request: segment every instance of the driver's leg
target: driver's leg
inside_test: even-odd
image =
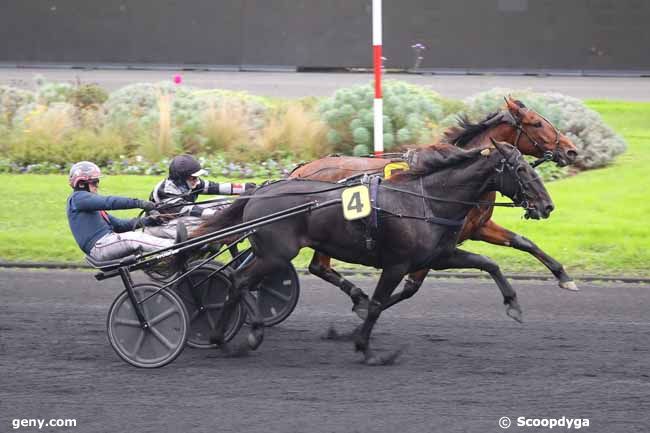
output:
[[[174,245],[174,240],[157,237],[146,233],[132,231],[121,233],[111,233],[98,240],[90,253],[91,257],[101,261],[116,259],[127,256],[140,250],[146,253]]]

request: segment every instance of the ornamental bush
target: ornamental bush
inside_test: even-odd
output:
[[[439,123],[455,106],[452,102],[444,99],[436,93],[423,87],[389,79],[383,84],[384,136],[384,149],[391,150],[403,145],[415,145],[430,142]],[[321,117],[328,127],[327,137],[328,143],[337,152],[359,155],[368,154],[373,147],[373,106],[374,90],[371,83],[338,90],[333,97],[323,100],[318,107]]]
[[[502,108],[504,96],[509,95],[516,99],[520,99],[525,105],[540,113],[552,122],[559,130],[570,138],[578,149],[579,155],[575,165],[580,168],[587,169],[602,167],[612,162],[615,157],[626,150],[627,145],[623,138],[612,131],[603,121],[599,114],[585,106],[581,100],[557,93],[535,93],[530,91],[495,88],[489,91],[480,93],[464,100],[465,112],[472,121],[480,121],[488,114]],[[444,120],[442,124],[452,124],[455,120],[455,115]]]
[[[164,143],[161,156],[168,155],[182,151],[196,153],[206,150],[212,152],[222,150],[222,143],[216,142],[207,133],[219,127],[214,125],[211,129],[205,127],[206,116],[209,120],[220,122],[213,114],[221,110],[236,111],[242,114],[245,128],[250,134],[264,126],[267,107],[263,99],[245,93],[216,90],[199,90],[162,81],[161,83],[140,83],[127,86],[112,93],[104,105],[106,112],[108,125],[119,130],[145,131],[151,134],[153,140]],[[238,132],[231,135],[240,136]]]
[[[33,102],[35,100],[35,96],[34,92],[10,86],[1,85],[0,88],[0,124],[9,125],[13,120],[15,113],[23,106]]]

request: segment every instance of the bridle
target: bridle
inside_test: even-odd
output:
[[[528,183],[533,182],[535,179],[528,181],[524,181],[519,174],[519,168],[527,163],[523,158],[522,153],[515,147],[508,156],[502,154],[503,158],[500,161],[500,166],[496,167],[499,190],[503,192],[503,185],[504,181],[503,177],[506,170],[510,172],[514,178],[517,184],[517,190],[513,196],[513,201],[516,205],[520,206],[526,210],[526,217],[530,210],[534,210],[530,206],[529,201],[532,197],[529,193],[527,187]]]
[[[525,135],[535,148],[539,150],[544,155],[532,163],[530,165],[534,168],[547,161],[554,161],[558,162],[560,157],[560,132],[549,120],[537,112],[536,114],[540,117],[554,129],[556,135],[554,144],[555,144],[554,150],[547,150],[526,131],[525,126],[529,126],[513,116],[510,111],[506,111],[501,118],[502,120],[507,122],[517,129],[517,135],[513,144],[518,150],[518,144],[522,135]],[[525,110],[529,111],[531,110],[525,107]]]

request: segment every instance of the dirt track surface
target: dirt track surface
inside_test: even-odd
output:
[[[583,284],[580,294],[563,291],[550,282],[515,283],[526,322],[521,325],[506,317],[497,288],[489,281],[428,280],[417,296],[382,315],[371,343],[380,350],[408,346],[396,365],[380,367],[362,366],[350,343],[327,341],[319,338],[331,324],[344,331],[358,323],[345,298],[334,288],[311,277],[302,276],[302,296],[296,311],[286,322],[268,330],[262,348],[246,358],[225,358],[217,352],[187,349],[172,365],[152,371],[129,367],[114,354],[105,337],[105,318],[108,307],[121,288],[118,280],[96,282],[89,272],[0,270],[0,432],[12,431],[12,418],[76,418],[78,427],[40,431],[128,432],[499,432],[498,418],[508,415],[514,422],[508,431],[550,431],[546,429],[516,427],[516,418],[589,418],[588,432],[650,432],[650,286],[615,284]],[[371,288],[373,280],[356,278],[362,287]],[[32,427],[15,431],[39,431]]]

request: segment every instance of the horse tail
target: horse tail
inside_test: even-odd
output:
[[[251,195],[251,191],[247,193],[243,194],[227,208],[215,214],[204,222],[192,233],[191,238],[194,238],[226,228],[243,222],[243,215],[245,207],[250,199],[245,195]]]

